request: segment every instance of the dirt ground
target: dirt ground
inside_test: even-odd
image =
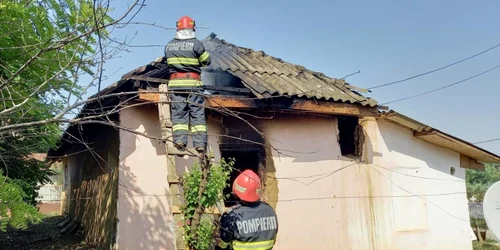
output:
[[[41,224],[31,225],[27,230],[9,230],[6,232],[0,232],[0,249],[32,250],[45,250],[49,249],[74,250],[92,250],[96,248],[85,244],[81,236],[74,235],[62,235],[57,225],[64,218],[61,216],[46,217]]]

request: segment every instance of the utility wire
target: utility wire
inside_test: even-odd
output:
[[[453,86],[467,81],[487,73],[494,70],[498,68],[500,68],[500,65],[498,65],[494,67],[475,75],[464,79],[445,86],[428,91],[418,94],[387,102],[380,104],[381,105],[385,105],[410,99],[421,96],[438,91],[444,89],[448,88]]]
[[[476,54],[458,61],[439,68],[419,74],[403,79],[383,84],[374,86],[369,88],[366,88],[369,90],[382,87],[388,86],[399,83],[403,82],[429,74],[439,71],[452,66],[471,59],[487,52],[496,48],[500,46],[500,44],[498,44],[494,46],[487,49]]]
[[[476,142],[471,144],[479,144],[491,142],[500,141],[500,138],[494,138],[496,139],[492,139]]]

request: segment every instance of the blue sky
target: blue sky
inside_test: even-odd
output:
[[[177,19],[183,15],[189,15],[195,19],[198,25],[210,29],[199,29],[196,34],[200,40],[213,31],[219,37],[237,45],[263,51],[268,54],[305,67],[338,78],[360,70],[362,72],[346,79],[354,86],[369,87],[405,78],[434,69],[465,58],[500,43],[500,34],[498,30],[500,22],[500,1],[432,1],[428,0],[412,1],[331,1],[321,0],[299,1],[261,1],[205,1],[180,1],[150,0],[140,13],[135,17],[134,21],[152,23],[173,28]],[[498,100],[500,68],[474,79],[443,90],[409,100],[393,103],[388,106],[393,109],[434,127],[471,142],[500,138],[500,104]],[[438,72],[387,87],[375,89],[369,95],[381,103],[420,93],[452,83],[474,75],[500,64],[500,47],[475,58]],[[109,81],[104,82],[105,87],[118,79],[122,74],[150,62],[163,54],[163,47],[130,48],[131,52],[122,52],[119,58],[106,62],[106,73],[117,72]],[[174,32],[143,25],[130,25],[114,32],[112,36],[121,39],[135,37],[131,44],[138,45],[163,45],[174,36]],[[115,17],[124,12],[131,0],[115,0],[113,4]],[[500,155],[500,141],[480,144],[480,146]]]

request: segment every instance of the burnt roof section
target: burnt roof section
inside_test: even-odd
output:
[[[309,70],[302,66],[293,64],[286,62],[279,58],[273,57],[268,55],[264,52],[237,46],[218,38],[212,33],[202,41],[212,57],[212,63],[211,68],[224,70],[241,79],[244,83],[257,97],[262,98],[279,95],[313,98],[348,103],[355,103],[363,105],[376,106],[378,102],[373,99],[363,96],[355,91],[360,89],[348,84],[344,80],[340,79],[331,78],[321,73]]]
[[[258,98],[266,98],[276,96],[303,97],[371,106],[377,106],[377,101],[359,94],[356,90],[362,92],[362,89],[350,85],[341,79],[330,78],[323,74],[309,70],[302,66],[289,63],[278,58],[267,55],[263,52],[237,46],[217,38],[216,34],[212,33],[202,41],[212,57],[212,65],[203,70],[221,70],[241,79],[244,85]],[[124,74],[120,80],[90,97],[90,99],[109,94],[130,91],[141,87],[141,85],[135,86],[134,81],[129,80],[129,76],[136,75],[167,79],[168,73],[165,63],[152,62]],[[48,157],[53,158],[64,154],[64,146],[68,146],[71,139],[69,134],[78,133],[78,127],[71,123],[63,134],[58,144],[58,148],[49,150]],[[107,106],[95,101],[86,103],[75,118],[80,118],[96,114],[96,107]],[[126,96],[120,97],[113,96],[104,98],[108,107]],[[153,88],[158,83],[149,83]]]
[[[363,89],[348,84],[345,80],[332,78],[328,77],[322,73],[311,71],[302,66],[289,63],[275,57],[270,56],[261,51],[255,51],[251,49],[237,46],[220,39],[216,37],[216,34],[212,33],[202,40],[212,59],[212,65],[203,69],[206,70],[221,70],[229,73],[242,80],[243,84],[258,98],[267,98],[275,96],[300,97],[312,98],[338,102],[366,105],[373,107],[377,105],[377,101],[359,94]],[[165,67],[161,67],[158,63],[154,63],[141,67],[126,74],[123,76],[134,75],[141,75],[159,78],[167,78],[168,75]]]

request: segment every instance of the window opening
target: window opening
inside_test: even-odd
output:
[[[221,157],[227,160],[230,158],[234,158],[234,163],[233,170],[230,175],[228,182],[229,186],[226,187],[223,192],[225,195],[229,194],[229,196],[225,201],[225,206],[230,207],[236,204],[237,198],[232,192],[232,185],[236,177],[244,170],[249,169],[260,175],[259,170],[259,164],[261,159],[260,152],[259,148],[245,148],[245,145],[241,145],[240,148],[226,149],[221,148]]]
[[[338,127],[339,133],[338,138],[342,156],[360,156],[362,151],[362,130],[359,125],[359,121],[358,117],[348,116],[338,116]]]

